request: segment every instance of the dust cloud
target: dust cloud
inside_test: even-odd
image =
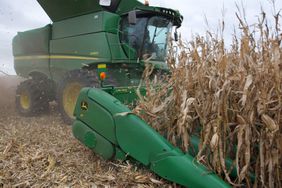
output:
[[[9,76],[5,75],[1,76],[0,74],[0,116],[6,114],[2,111],[9,111],[15,108],[15,94],[17,85],[19,84],[21,80],[19,77],[15,76]]]

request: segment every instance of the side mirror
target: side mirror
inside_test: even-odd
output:
[[[134,9],[134,11],[130,11],[128,15],[128,20],[129,24],[135,25],[137,23],[137,19],[136,12]]]
[[[111,0],[100,0],[99,3],[101,6],[110,6],[111,4]]]
[[[179,38],[177,30],[175,30],[174,35],[174,39],[176,42],[180,39]]]

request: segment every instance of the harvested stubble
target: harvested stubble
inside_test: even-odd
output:
[[[282,147],[282,53],[281,44],[282,36],[279,26],[279,13],[275,17],[276,26],[272,32],[265,21],[265,13],[256,26],[252,32],[244,21],[238,17],[242,33],[239,38],[235,37],[231,48],[227,50],[224,46],[224,39],[208,32],[206,37],[198,36],[188,43],[179,42],[180,53],[176,54],[172,49],[169,53],[168,61],[172,75],[161,81],[156,78],[153,82],[146,80],[147,90],[147,96],[142,98],[134,111],[151,124],[155,129],[167,137],[174,145],[178,145],[186,152],[191,145],[190,137],[195,134],[200,137],[199,150],[196,159],[217,173],[234,186],[240,186],[244,184],[248,187],[282,187],[282,163],[281,159]],[[230,178],[231,169],[226,167],[225,158],[233,159],[232,168],[236,169],[237,178]],[[152,68],[149,64],[143,77],[148,77]],[[251,180],[250,174],[256,175],[255,181]]]
[[[70,126],[63,124],[54,104],[49,113],[40,117],[22,117],[16,114],[14,107],[15,86],[19,82],[17,77],[10,77],[0,78],[0,85],[1,97],[6,100],[0,100],[0,187],[97,187],[173,187],[168,182],[161,180],[149,171],[140,166],[125,162],[111,161],[106,161],[81,144],[72,135]]]

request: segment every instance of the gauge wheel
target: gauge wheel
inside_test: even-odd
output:
[[[15,99],[16,105],[16,109],[19,114],[25,116],[34,116],[44,112],[48,109],[49,109],[49,104],[47,100],[46,101],[43,93],[39,88],[37,82],[31,79],[24,81],[19,84],[16,91],[16,101]]]
[[[83,70],[77,70],[68,72],[64,77],[59,84],[58,89],[57,95],[58,109],[62,117],[63,121],[67,124],[72,124],[75,118],[73,114],[75,107],[77,98],[78,98],[80,91],[83,87],[97,87],[99,83],[97,76],[91,71],[85,70],[81,69]]]

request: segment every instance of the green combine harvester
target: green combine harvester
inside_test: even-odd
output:
[[[60,112],[65,122],[71,124],[74,119],[73,113],[76,99],[79,93],[80,89],[86,86],[96,87],[100,87],[100,80],[104,79],[104,85],[123,86],[134,86],[138,85],[144,69],[144,59],[151,57],[150,63],[154,64],[156,69],[154,74],[162,74],[168,71],[165,61],[169,34],[175,26],[180,28],[183,17],[178,12],[170,9],[146,6],[136,0],[105,0],[101,1],[95,0],[38,0],[39,3],[53,22],[53,23],[41,28],[24,32],[19,32],[13,41],[13,48],[14,62],[16,73],[25,78],[30,78],[19,86],[17,93],[17,106],[21,115],[30,115],[43,112],[48,108],[48,103],[55,99],[58,101]],[[97,75],[98,67],[108,69],[107,74]]]
[[[176,29],[180,27],[183,19],[179,12],[171,9],[146,5],[134,0],[37,0],[51,19],[53,23],[41,28],[19,33],[13,40],[13,49],[15,70],[19,76],[26,78],[17,88],[16,99],[16,106],[21,115],[29,116],[43,112],[48,109],[50,101],[56,100],[61,114],[65,122],[73,125],[73,135],[86,146],[107,160],[114,159],[124,160],[128,158],[138,161],[163,178],[181,185],[194,188],[206,187],[210,188],[229,187],[231,186],[205,167],[195,161],[191,153],[183,153],[180,149],[173,146],[141,119],[132,113],[125,104],[130,104],[137,100],[137,90],[146,63],[154,64],[155,69],[152,76],[167,74],[169,70],[165,62],[170,34],[174,31],[177,40]],[[197,137],[193,142],[197,148]],[[145,94],[145,90],[141,88],[141,93]]]

